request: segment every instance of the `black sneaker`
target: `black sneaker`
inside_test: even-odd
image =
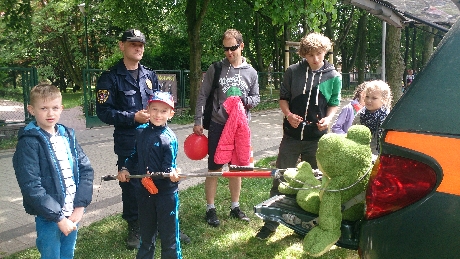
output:
[[[180,236],[180,241],[184,243],[184,244],[188,244],[191,243],[191,239],[188,237],[190,236],[188,236],[180,230],[179,232]]]
[[[241,220],[248,221],[249,223],[250,219],[245,215],[245,213],[241,211],[239,207],[235,207],[234,209],[231,209],[230,213],[230,217],[236,218]]]
[[[218,219],[216,213],[216,209],[214,208],[210,208],[206,213],[206,220],[208,224],[214,227],[216,227],[220,225],[220,221]]]
[[[132,222],[128,222],[128,236],[126,241],[127,247],[128,249],[133,250],[131,249],[136,249],[139,247],[140,243],[139,226],[137,221],[130,221]]]
[[[268,227],[264,226],[263,227],[259,229],[258,233],[256,234],[256,238],[261,239],[259,240],[264,240],[268,238],[274,234],[276,232],[274,231],[269,229]]]

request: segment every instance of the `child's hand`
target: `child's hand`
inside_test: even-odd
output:
[[[76,224],[67,218],[65,218],[63,219],[57,223],[60,230],[65,236],[68,236],[72,231],[77,230],[77,228]]]
[[[130,178],[126,177],[130,175],[129,171],[125,168],[123,168],[118,172],[117,177],[117,179],[121,182],[129,182]]]
[[[322,131],[327,129],[329,124],[331,120],[331,118],[327,117],[325,117],[320,120],[319,120],[317,124],[318,130]]]
[[[178,182],[180,179],[179,174],[181,170],[177,168],[172,170],[171,171],[170,176],[170,180],[173,182]]]
[[[75,223],[76,224],[78,224],[81,220],[83,216],[84,212],[84,207],[76,207],[72,213],[69,217],[68,219]]]
[[[290,124],[293,128],[297,128],[299,125],[303,120],[303,118],[302,117],[292,113],[290,113],[288,117],[287,115],[287,119]]]

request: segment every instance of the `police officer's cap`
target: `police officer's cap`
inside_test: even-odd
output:
[[[144,44],[146,43],[145,37],[143,33],[136,29],[128,29],[130,30],[126,30],[122,35],[121,40],[123,42],[127,41],[134,42],[140,42]]]

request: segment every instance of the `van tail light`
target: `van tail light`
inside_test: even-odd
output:
[[[414,160],[397,156],[382,154],[379,158],[374,166],[372,173],[369,180],[368,188],[366,194],[366,206],[365,219],[374,219],[396,211],[409,205],[425,197],[434,187],[436,183],[436,173],[431,167],[421,162]]]

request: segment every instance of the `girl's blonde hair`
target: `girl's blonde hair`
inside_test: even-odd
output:
[[[365,92],[370,91],[368,92],[376,91],[380,91],[382,96],[383,106],[388,109],[392,108],[391,107],[392,99],[392,95],[390,87],[388,84],[381,80],[374,80],[366,83]]]
[[[359,84],[356,88],[354,92],[354,96],[353,99],[358,100],[362,99],[361,98],[361,94],[364,90],[367,84],[367,82],[362,82],[364,83]]]

